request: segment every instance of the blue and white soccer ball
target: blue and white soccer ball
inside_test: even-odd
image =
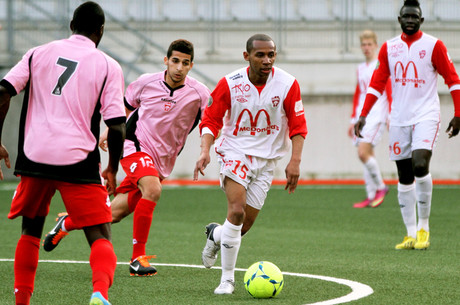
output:
[[[261,261],[255,263],[248,268],[245,274],[244,279],[244,283],[245,287],[249,294],[255,298],[271,298],[277,296],[281,291],[284,285],[283,275],[279,268],[274,264],[270,262],[266,261]]]

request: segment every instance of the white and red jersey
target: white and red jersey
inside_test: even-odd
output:
[[[362,115],[366,115],[375,99],[381,95],[387,80],[391,75],[393,98],[390,120],[390,126],[409,126],[425,120],[440,121],[440,110],[439,97],[437,91],[437,77],[438,73],[442,75],[453,97],[457,115],[460,103],[460,81],[446,48],[442,41],[420,31],[410,36],[404,34],[387,41],[382,47],[379,53],[379,60],[380,64],[373,76],[366,98],[366,104],[363,109]]]
[[[378,60],[376,59],[368,63],[364,62],[357,66],[357,84],[353,99],[353,108],[351,118],[351,122],[352,124],[356,123],[362,110],[364,104],[365,98],[369,84],[376,67]],[[391,81],[388,79],[387,85],[383,94],[379,98],[367,117],[367,122],[386,122],[388,118],[391,102]]]
[[[257,88],[250,81],[248,75],[248,68],[242,68],[224,77],[219,82],[211,95],[212,99],[206,108],[200,128],[202,133],[212,132],[215,138],[222,128],[222,134],[215,143],[216,152],[222,154],[226,151],[235,151],[244,154],[269,159],[278,159],[284,156],[291,146],[289,139],[295,135],[301,135],[305,137],[307,133],[306,121],[301,96],[300,88],[297,81],[293,76],[278,68],[273,68],[264,88]]]
[[[93,41],[83,35],[72,35],[69,39],[58,40],[29,50],[18,64],[12,68],[2,81],[15,94],[25,89],[25,94],[20,123],[19,145],[18,158],[16,163],[15,174],[41,177],[72,182],[101,182],[100,173],[100,159],[98,145],[100,120],[102,116],[107,125],[119,124],[125,121],[125,111],[123,105],[124,78],[120,65],[114,60],[98,49]]]
[[[205,108],[211,92],[205,85],[191,77],[187,76],[183,85],[175,88],[169,87],[165,81],[165,72],[151,74],[144,74],[128,86],[125,95],[125,104],[128,109],[133,110],[128,119],[126,140],[124,147],[124,156],[140,151],[147,153],[152,157],[161,178],[165,178],[169,176],[174,166],[177,156],[185,144],[188,134],[198,122]]]

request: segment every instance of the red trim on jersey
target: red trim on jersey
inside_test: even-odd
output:
[[[385,91],[387,96],[388,104],[389,106],[388,111],[391,112],[391,105],[393,100],[392,99],[392,89],[391,78],[388,78],[387,85],[386,83]]]
[[[352,111],[351,118],[354,118],[356,114],[357,107],[359,102],[359,97],[361,93],[360,91],[359,84],[358,82],[356,85],[355,92],[353,98],[353,106]]]
[[[225,112],[231,108],[231,98],[229,86],[225,77],[220,80],[211,94],[212,99],[212,103],[206,107],[200,125],[200,133],[204,126],[208,127],[212,132],[215,138],[216,138],[223,125],[223,119]],[[212,111],[209,109],[212,107]]]
[[[286,113],[289,129],[289,137],[291,138],[296,135],[300,135],[305,138],[308,132],[307,128],[305,115],[304,110],[296,112],[295,109],[295,103],[301,100],[301,96],[300,87],[296,79],[294,81],[283,103],[283,106]]]
[[[421,38],[423,34],[423,32],[419,30],[418,32],[411,35],[408,35],[404,33],[401,34],[401,38],[408,46],[409,49],[413,43]]]
[[[453,99],[454,107],[454,112],[455,110],[454,116],[456,117],[460,117],[460,90],[454,90],[450,92]]]

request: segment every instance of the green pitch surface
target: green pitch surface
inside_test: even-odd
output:
[[[289,195],[278,186],[270,191],[265,206],[251,231],[243,238],[237,265],[235,294],[227,296],[217,296],[212,293],[220,279],[220,269],[202,269],[200,255],[205,242],[204,227],[209,222],[223,222],[226,214],[226,202],[223,192],[216,186],[199,188],[179,187],[165,187],[155,211],[146,254],[158,255],[154,262],[159,274],[148,278],[133,278],[129,276],[128,263],[131,253],[132,215],[113,227],[113,241],[119,264],[116,271],[114,283],[110,291],[110,300],[113,305],[130,304],[290,304],[337,304],[357,298],[352,304],[458,304],[460,297],[458,222],[460,218],[458,205],[460,194],[458,187],[435,186],[431,220],[432,247],[425,251],[394,251],[395,244],[402,241],[405,231],[397,202],[396,190],[393,186],[383,204],[379,208],[353,209],[351,204],[362,199],[364,191],[362,186],[300,186],[295,193]],[[82,232],[74,231],[51,253],[41,250],[35,290],[31,304],[88,304],[91,291],[91,272],[88,263],[89,249]],[[0,193],[0,212],[2,216],[0,223],[0,304],[14,304],[13,287],[13,262],[15,247],[20,233],[21,219],[7,220],[7,216],[14,186],[2,183]],[[259,259],[274,262],[284,272],[285,286],[277,299],[255,300],[245,291],[243,283],[244,270]],[[50,230],[54,225],[55,215],[64,209],[58,194],[52,204],[45,230]]]

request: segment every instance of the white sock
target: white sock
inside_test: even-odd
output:
[[[407,236],[411,237],[416,238],[416,201],[415,188],[415,184],[407,185],[403,185],[398,182],[398,199],[403,220],[407,230]]]
[[[385,186],[379,167],[378,163],[375,157],[370,157],[364,165],[365,167],[369,172],[371,178],[375,186],[378,190],[383,189]]]
[[[427,174],[426,176],[422,177],[415,177],[415,185],[418,213],[419,220],[418,223],[417,230],[423,229],[429,233],[429,219],[431,207],[433,184],[431,174]]]
[[[226,220],[222,227],[221,236],[221,251],[222,273],[221,282],[231,280],[229,281],[234,281],[234,272],[235,268],[240,245],[241,243],[241,233],[242,225],[235,225]]]
[[[371,175],[366,167],[364,167],[364,177],[367,199],[373,200],[375,197],[375,193],[376,195],[377,188],[371,176]]]
[[[214,241],[216,244],[220,244],[221,242],[221,237],[222,227],[224,226],[220,225],[218,226],[216,226],[213,231],[213,237]]]

